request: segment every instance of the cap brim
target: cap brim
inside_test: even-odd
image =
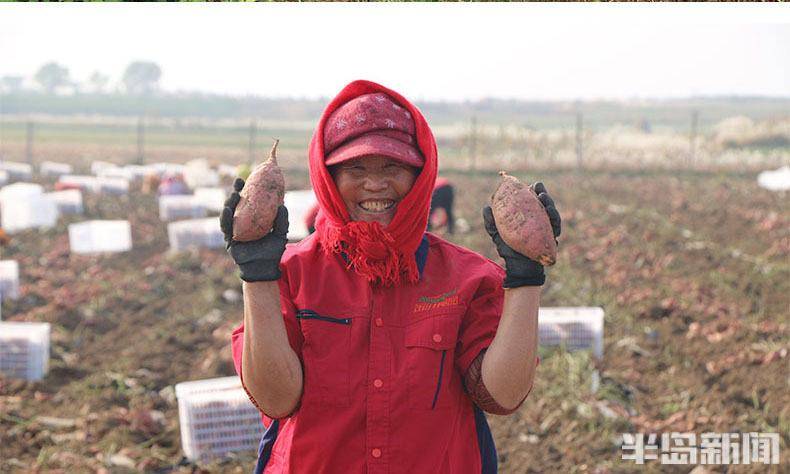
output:
[[[381,135],[372,135],[368,134],[357,138],[339,147],[327,156],[325,163],[328,166],[336,164],[352,159],[375,155],[387,157],[407,165],[421,168],[424,164],[424,160],[420,152],[413,146],[393,138]]]

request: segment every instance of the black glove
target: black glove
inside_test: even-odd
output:
[[[544,269],[542,265],[517,252],[507,245],[501,237],[496,226],[494,217],[490,206],[484,206],[483,211],[483,217],[486,230],[495,244],[498,253],[505,261],[506,274],[503,285],[504,288],[514,288],[524,286],[542,286],[545,282]],[[561,234],[561,218],[551,198],[548,194],[543,183],[537,182],[531,187],[537,195],[547,212],[555,239]]]
[[[234,190],[226,201],[220,219],[220,226],[226,242],[226,249],[240,269],[240,275],[241,279],[248,282],[261,281],[276,281],[282,276],[279,267],[280,260],[285,250],[289,225],[287,208],[283,205],[279,205],[272,231],[261,239],[248,242],[241,242],[233,240],[233,217],[240,198],[240,193],[245,183],[243,179],[237,178],[233,184]]]

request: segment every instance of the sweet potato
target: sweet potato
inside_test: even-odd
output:
[[[548,216],[543,206],[532,189],[515,178],[501,171],[502,180],[491,198],[491,207],[498,231],[504,242],[516,251],[545,266],[552,265],[556,262],[557,248]]]
[[[269,158],[254,169],[247,180],[240,194],[241,198],[234,213],[233,230],[233,240],[244,242],[258,240],[264,236],[271,230],[279,205],[283,204],[285,188],[284,178],[276,159],[276,150],[279,140],[275,140]]]

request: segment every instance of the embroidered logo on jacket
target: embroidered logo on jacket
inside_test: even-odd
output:
[[[436,296],[423,296],[419,297],[414,307],[413,312],[419,312],[431,310],[444,307],[454,306],[460,304],[460,301],[457,288]]]

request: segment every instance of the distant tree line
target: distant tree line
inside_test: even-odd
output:
[[[310,125],[317,121],[329,98],[309,99],[290,98],[274,99],[258,96],[238,96],[193,92],[167,92],[159,87],[163,69],[152,61],[135,61],[128,64],[120,78],[115,83],[104,73],[95,70],[84,82],[74,81],[68,68],[55,62],[42,65],[32,78],[10,76],[0,77],[0,114],[15,115],[31,114],[128,116],[227,118],[299,122]],[[585,130],[593,130],[619,124],[636,127],[648,133],[662,126],[678,130],[689,130],[691,114],[695,111],[699,114],[699,126],[704,129],[728,117],[743,116],[758,120],[787,117],[790,109],[790,98],[770,97],[695,97],[683,99],[624,101],[605,100],[584,102],[570,101],[533,101],[491,98],[473,101],[443,101],[421,102],[417,104],[432,124],[449,124],[465,126],[515,125],[525,129],[574,129],[578,112],[583,113]]]
[[[7,94],[16,94],[26,92],[38,92],[50,95],[96,94],[121,93],[136,95],[150,94],[159,90],[159,84],[162,74],[162,68],[157,64],[150,61],[133,61],[126,68],[120,80],[115,86],[113,91],[110,86],[110,77],[99,71],[94,71],[86,80],[81,82],[73,79],[68,68],[56,62],[49,62],[41,66],[33,76],[33,88],[25,87],[25,80],[24,76],[8,75],[0,78],[0,93]]]

